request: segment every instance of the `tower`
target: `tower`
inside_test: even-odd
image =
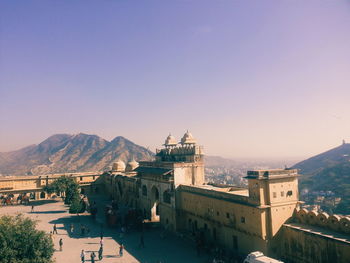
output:
[[[262,209],[262,214],[266,221],[266,233],[268,239],[272,238],[277,232],[285,221],[292,216],[293,212],[299,201],[298,186],[298,173],[297,169],[278,169],[274,170],[264,170],[248,171],[247,176],[248,181],[249,199],[250,203],[257,206]]]
[[[202,146],[198,146],[196,140],[191,133],[187,131],[184,135],[179,143],[177,143],[175,138],[171,134],[166,138],[163,149],[157,150],[156,155],[156,162],[163,166],[171,166],[173,170],[174,180],[174,184],[176,188],[179,184],[197,185],[201,185],[205,183],[204,174],[204,154]]]

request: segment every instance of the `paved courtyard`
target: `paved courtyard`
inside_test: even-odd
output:
[[[22,213],[30,218],[38,220],[38,229],[46,231],[48,233],[53,230],[53,225],[57,223],[57,228],[58,234],[53,236],[54,245],[56,250],[54,254],[57,263],[69,263],[80,262],[80,253],[83,248],[89,254],[93,251],[98,254],[101,229],[101,224],[105,223],[102,208],[99,209],[99,214],[95,223],[87,213],[79,216],[68,214],[68,207],[64,205],[62,201],[46,200],[37,202],[33,214],[30,206],[16,206],[0,207],[0,215]],[[136,262],[149,263],[171,263],[184,262],[199,263],[210,262],[206,256],[198,257],[193,243],[185,241],[178,237],[169,234],[162,238],[159,229],[150,229],[145,231],[144,236],[145,248],[140,248],[140,232],[135,232],[127,233],[123,235],[116,229],[103,227],[104,239],[104,256],[102,260],[97,262],[116,263],[132,263]],[[90,228],[90,232],[84,236],[80,236],[80,223]],[[123,243],[125,248],[123,257],[119,257],[119,243]],[[61,237],[63,241],[63,251],[59,251],[59,246],[58,244]],[[95,199],[100,204],[107,201],[100,198]],[[72,222],[75,228],[72,234],[69,229]],[[86,256],[86,262],[90,262],[90,256]]]

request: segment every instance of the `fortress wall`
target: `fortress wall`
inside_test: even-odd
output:
[[[4,195],[11,194],[27,193],[31,192],[34,193],[38,193],[42,192],[42,188],[48,184],[52,183],[56,179],[62,176],[71,176],[81,187],[85,193],[90,192],[95,192],[96,189],[102,191],[105,184],[103,178],[100,178],[101,174],[90,172],[85,173],[76,173],[68,174],[70,173],[60,174],[45,175],[35,176],[22,176],[4,177],[0,177],[0,194]],[[40,195],[36,194],[34,199],[41,199]],[[50,197],[50,195],[45,195],[44,199]],[[92,183],[94,186],[92,187]]]
[[[341,263],[348,263],[350,258],[350,241],[343,236],[338,236],[333,233],[320,231],[320,228],[315,228],[300,224],[285,224],[282,228],[274,241],[274,246],[272,249],[274,255],[287,263],[324,263],[328,262]]]
[[[338,215],[329,215],[325,212],[319,213],[315,211],[310,211],[304,208],[300,209],[295,209],[292,220],[294,222],[323,228],[329,230],[344,234],[350,236],[350,217]]]
[[[237,198],[237,202],[245,200],[245,196],[235,196],[231,194],[210,190],[193,187],[181,186],[177,194],[177,202],[176,206],[179,213],[178,218],[178,230],[186,233],[194,238],[200,232],[204,234],[207,243],[223,246],[229,253],[236,252],[242,254],[247,254],[254,250],[267,251],[265,216],[266,211],[246,204],[233,202]]]

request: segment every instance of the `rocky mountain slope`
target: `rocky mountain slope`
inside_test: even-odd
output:
[[[315,156],[301,162],[297,163],[294,167],[300,169],[302,174],[311,175],[316,173],[327,167],[330,167],[338,164],[345,163],[350,161],[350,144],[346,143],[344,143],[338,147],[334,148],[330,150]]]
[[[123,137],[119,136],[109,142],[95,135],[80,134],[75,135],[63,134],[57,134],[50,137],[38,145],[32,145],[16,151],[0,153],[0,173],[4,175],[18,175],[55,173],[85,171],[102,171],[108,169],[116,160],[120,159],[126,162],[134,158],[137,160],[148,160],[152,159],[154,154],[142,146],[137,145]]]
[[[342,199],[335,212],[350,214],[350,144],[345,143],[340,146],[318,155],[296,164],[292,168],[299,168],[302,175],[300,179],[300,186],[302,190],[306,188],[311,191],[331,191],[342,198]]]

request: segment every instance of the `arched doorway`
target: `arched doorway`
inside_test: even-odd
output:
[[[155,186],[153,186],[151,190],[151,197],[150,195],[151,202],[151,220],[154,221],[158,221],[160,220],[159,213],[159,191],[157,187]]]
[[[45,192],[41,192],[40,195],[40,199],[45,199],[46,195]]]

